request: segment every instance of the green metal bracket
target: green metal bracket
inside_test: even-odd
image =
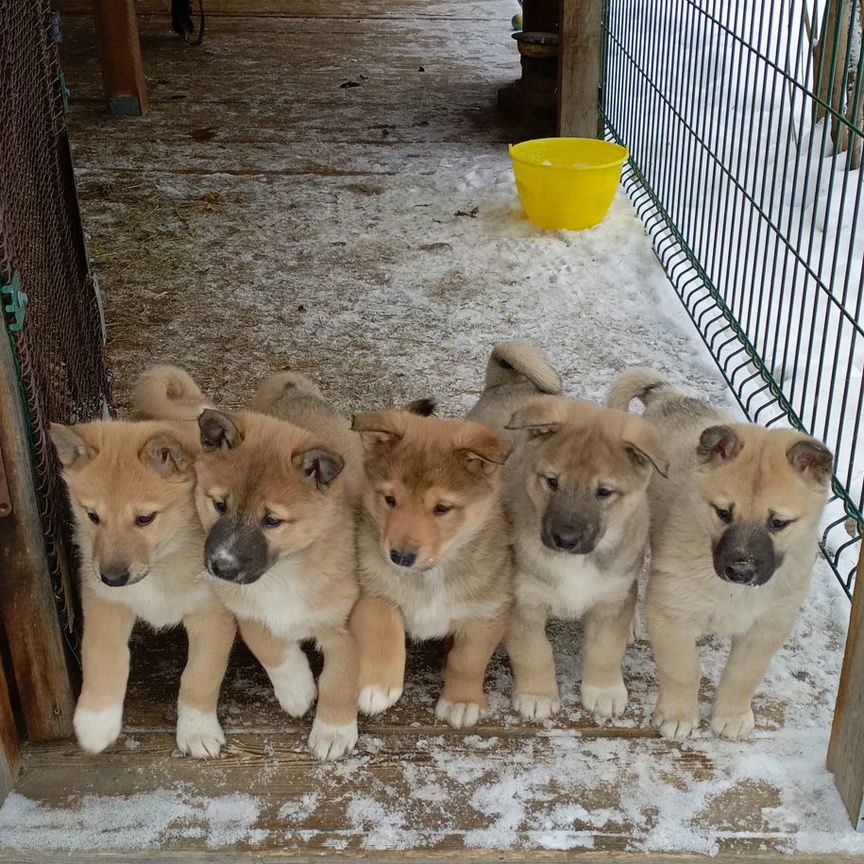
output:
[[[14,271],[10,282],[0,285],[0,292],[3,298],[3,310],[10,315],[13,319],[8,328],[11,333],[17,333],[22,330],[27,307],[29,303],[29,295],[21,289],[21,281],[19,271]]]

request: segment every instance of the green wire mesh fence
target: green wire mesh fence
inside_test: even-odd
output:
[[[821,438],[835,453],[836,473],[821,540],[822,551],[850,597],[861,540],[864,463],[861,441],[864,358],[864,231],[861,158],[864,137],[863,0],[606,0],[604,7],[604,74],[600,108],[608,136],[631,147],[623,181],[651,236],[659,258],[686,309],[748,418],[767,425],[790,424]]]

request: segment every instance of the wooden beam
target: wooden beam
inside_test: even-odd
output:
[[[111,115],[119,116],[141,116],[149,110],[149,104],[136,17],[135,0],[94,0],[94,6],[104,88]]]
[[[561,0],[558,96],[558,132],[559,136],[594,138],[601,137],[602,129],[599,111],[599,100],[601,73],[602,17],[602,0]]]
[[[51,585],[42,524],[35,494],[31,455],[12,350],[5,323],[0,323],[0,443],[11,505],[11,513],[0,520],[0,609],[20,704],[28,738],[35,741],[52,740],[71,736],[74,699],[67,657]]]
[[[864,831],[864,544],[862,544],[857,571],[847,639],[827,759],[827,767],[835,776],[835,782],[854,826],[858,831]]]

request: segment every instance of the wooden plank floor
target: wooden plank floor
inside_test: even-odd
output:
[[[103,289],[116,400],[122,409],[134,375],[154,359],[184,363],[224,405],[241,407],[263,372],[287,364],[313,373],[346,412],[438,392],[445,413],[458,414],[474,397],[488,345],[501,336],[525,335],[553,349],[565,377],[596,399],[608,381],[608,370],[627,362],[669,362],[707,393],[722,399],[723,389],[681,330],[646,311],[640,292],[657,270],[637,230],[632,290],[604,282],[603,249],[591,239],[538,238],[499,194],[505,144],[521,136],[493,111],[496,91],[520,74],[508,24],[516,7],[505,0],[207,0],[208,34],[202,48],[188,48],[170,35],[163,0],[140,2],[143,52],[154,110],[145,120],[113,120],[103,110],[89,0],[64,0],[63,65],[73,93],[70,121],[90,249]],[[648,646],[641,640],[628,651],[626,677],[632,700],[621,723],[597,725],[577,704],[581,631],[576,623],[553,627],[564,710],[548,724],[525,724],[509,709],[510,673],[500,656],[489,672],[490,716],[472,733],[454,732],[431,713],[440,682],[440,645],[412,650],[404,699],[383,717],[363,722],[357,753],[335,766],[315,764],[304,747],[310,720],[288,721],[279,711],[263,673],[241,647],[234,654],[220,710],[229,741],[220,759],[202,763],[173,755],[174,704],[184,649],[183,634],[137,634],[123,736],[111,751],[92,758],[68,742],[27,747],[19,785],[0,816],[0,861],[175,860],[203,861],[336,859],[693,861],[708,853],[718,860],[838,861],[858,850],[851,843],[800,848],[802,826],[820,825],[840,835],[845,824],[820,764],[797,764],[801,741],[826,735],[843,635],[824,600],[797,632],[767,692],[757,699],[759,738],[754,744],[723,745],[705,735],[682,747],[658,739],[647,723],[656,688]],[[555,298],[556,279],[573,269],[565,298],[581,319],[599,322],[572,338],[573,317]],[[710,702],[725,648],[708,642],[703,703]],[[609,231],[632,236],[633,213],[618,205]],[[525,260],[556,255],[555,271],[526,271]],[[808,639],[821,650],[818,668],[808,664]]]

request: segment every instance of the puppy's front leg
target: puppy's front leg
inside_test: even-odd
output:
[[[506,633],[507,617],[493,621],[474,621],[462,623],[454,633],[453,645],[447,656],[444,672],[444,686],[435,710],[436,716],[447,721],[457,729],[475,725],[486,712],[487,703],[484,691],[485,673],[492,655]]]
[[[217,601],[210,605],[186,616],[183,621],[188,636],[188,651],[187,662],[182,675],[178,701],[177,744],[180,751],[197,758],[216,757],[225,741],[217,715],[218,698],[236,633],[235,617]]]
[[[107,602],[84,586],[82,590],[82,608],[84,619],[84,630],[82,640],[82,664],[83,680],[81,693],[76,706],[73,723],[79,745],[88,752],[98,753],[115,742],[122,728],[122,715],[129,670],[129,652],[128,643],[135,620],[134,614],[125,606]]]
[[[506,647],[514,675],[513,707],[528,719],[546,719],[561,708],[556,678],[553,650],[545,631],[548,610],[544,607],[517,602],[512,613],[506,637]]]
[[[274,693],[282,709],[292,717],[302,717],[315,702],[316,686],[308,659],[297,641],[283,639],[275,635],[266,625],[251,619],[239,619],[238,624],[243,640],[265,669],[274,687]]]
[[[618,602],[599,604],[588,611],[584,619],[584,641],[581,698],[582,704],[587,710],[604,717],[613,717],[622,714],[627,704],[628,694],[624,683],[621,669],[626,648],[633,624],[637,597],[637,585],[635,581],[626,596]]]
[[[398,608],[388,601],[362,592],[352,612],[349,625],[356,641],[359,658],[359,694],[358,703],[360,710],[367,714],[377,714],[394,705],[403,692],[406,652],[404,622]]]
[[[748,738],[752,735],[755,725],[751,703],[754,693],[766,674],[768,666],[773,656],[787,640],[795,619],[784,618],[778,621],[758,623],[745,633],[733,638],[731,651],[720,682],[712,713],[711,726],[716,735],[734,740]]]
[[[659,602],[652,602],[650,591],[646,610],[649,633],[658,674],[659,695],[652,719],[653,724],[663,736],[675,740],[685,740],[699,724],[698,692],[701,675],[701,670],[696,643],[698,632],[690,623],[677,616],[666,613]]]
[[[352,751],[357,741],[358,662],[356,641],[346,626],[325,631],[317,635],[317,642],[324,656],[324,667],[319,680],[319,697],[316,715],[309,738],[309,747],[318,758],[324,760],[337,759]]]

